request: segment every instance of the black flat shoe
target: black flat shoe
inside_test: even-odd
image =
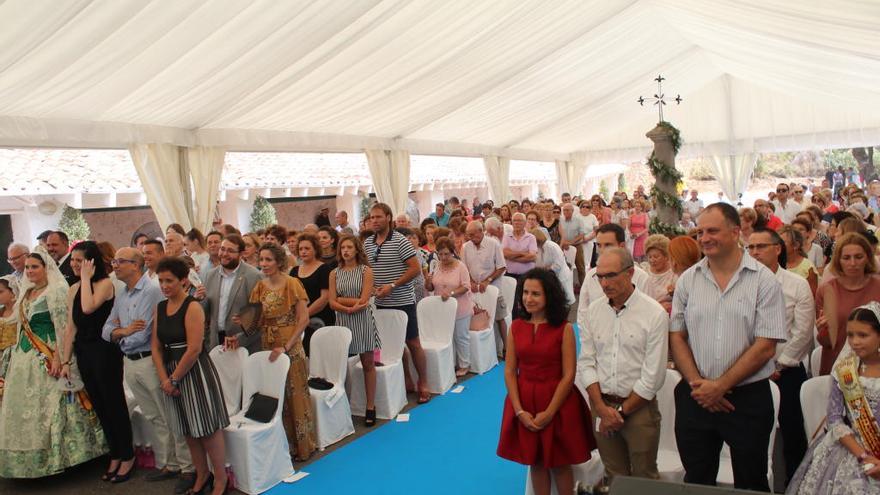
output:
[[[199,490],[195,490],[195,487],[192,488],[186,493],[190,495],[202,495],[209,494],[213,490],[214,478],[213,473],[209,473],[209,475],[204,484]]]
[[[371,427],[376,424],[376,409],[374,408],[372,409],[367,409],[365,412],[365,427]]]

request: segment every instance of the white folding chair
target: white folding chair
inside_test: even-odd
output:
[[[428,390],[432,393],[442,394],[449,390],[455,382],[455,370],[454,355],[452,343],[457,306],[457,301],[452,297],[443,302],[440,296],[431,296],[423,299],[418,303],[417,312],[420,340],[425,353],[426,361],[426,378]]]
[[[375,405],[377,418],[386,419],[393,419],[407,404],[402,357],[405,344],[405,337],[408,318],[405,312],[399,310],[382,309],[374,311],[374,317],[381,342],[381,361],[383,366],[376,366],[376,380]],[[366,400],[363,368],[359,358],[356,356],[349,360],[349,380],[351,392],[350,399],[352,414],[359,416],[365,416]]]
[[[767,471],[769,486],[774,487],[773,464],[773,454],[776,436],[776,430],[778,427],[778,417],[780,405],[780,392],[778,387],[775,382],[769,381],[774,409],[773,426],[768,444],[768,471]],[[725,443],[722,448],[720,457],[719,468],[717,479],[717,484],[721,486],[734,486],[734,481],[732,467],[732,461],[730,453],[729,446]]]
[[[504,318],[509,333],[512,321],[512,315],[513,303],[515,298],[516,288],[516,280],[510,277],[502,276],[500,280],[501,290],[501,296],[504,300],[506,312]],[[500,328],[495,330],[496,350],[499,355],[501,354],[505,347],[505,343],[500,333]]]
[[[295,472],[291,461],[288,443],[282,420],[282,413],[285,394],[285,387],[290,361],[288,355],[282,354],[273,363],[268,360],[271,351],[262,351],[250,355],[245,364],[243,379],[243,406],[241,411],[230,418],[230,426],[225,429],[226,456],[235,474],[238,490],[251,495],[259,494],[268,490]],[[260,423],[244,417],[255,393],[278,398],[278,404],[273,419],[268,423]]]
[[[810,357],[810,369],[811,377],[819,377],[820,375],[822,349],[821,345],[812,350]]]
[[[348,328],[339,326],[327,326],[319,329],[312,335],[310,346],[309,371],[310,377],[322,377],[334,385],[330,390],[321,390],[310,388],[310,397],[316,424],[317,443],[320,450],[354,433],[350,407],[344,384],[346,373],[348,352],[351,340],[351,332]]]
[[[469,331],[470,347],[470,370],[481,375],[488,371],[498,364],[497,352],[494,338],[495,334],[494,326],[499,290],[490,284],[483,293],[473,293],[473,301],[488,312],[489,320],[488,327],[477,331]]]
[[[151,423],[143,413],[127,383],[123,379],[123,386],[132,428],[133,440],[133,444],[136,446],[151,447],[158,444],[158,439],[156,438],[155,431]]]
[[[800,390],[800,401],[803,413],[806,437],[810,442],[819,430],[826,416],[827,406],[833,381],[831,375],[825,375],[812,378],[803,383]]]
[[[675,482],[682,482],[685,472],[679,454],[675,437],[675,406],[674,389],[681,379],[680,373],[674,370],[667,370],[664,385],[657,394],[658,407],[661,414],[660,439],[657,460],[658,470],[662,479]]]
[[[244,366],[248,356],[247,349],[240,347],[234,350],[226,350],[223,345],[219,345],[210,351],[209,356],[214,364],[218,374],[228,414],[231,416],[239,412],[241,408],[242,396],[242,383]]]

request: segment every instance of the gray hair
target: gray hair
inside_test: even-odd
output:
[[[626,270],[634,266],[634,262],[633,258],[631,254],[627,249],[619,247],[611,247],[603,250],[599,257],[603,258],[610,255],[613,255],[617,256],[621,264],[621,270]]]
[[[15,250],[19,250],[24,252],[25,253],[29,253],[30,251],[29,247],[23,243],[15,242],[11,244],[7,247],[7,252],[9,252],[15,249]]]
[[[485,228],[488,230],[495,230],[503,228],[502,223],[496,216],[492,216],[485,220]]]
[[[523,220],[526,220],[526,215],[520,212],[517,212],[512,215],[511,220],[519,218]]]

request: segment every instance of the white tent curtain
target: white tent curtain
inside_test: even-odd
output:
[[[193,225],[204,233],[210,232],[212,225],[216,206],[219,196],[221,179],[225,157],[225,149],[216,147],[194,147],[185,149],[185,158],[192,178],[193,192]]]
[[[569,160],[556,160],[556,165],[559,194],[568,192],[574,196],[582,195],[584,181],[588,167],[584,153],[577,153]]]
[[[406,210],[409,190],[410,164],[410,156],[408,151],[402,150],[365,150],[374,191],[379,201],[388,204],[395,215],[402,213]]]
[[[181,181],[181,164],[179,147],[169,144],[157,144],[136,144],[129,147],[132,160],[150,204],[163,231],[172,223],[180,223],[187,231],[193,226],[189,217],[187,205],[188,197],[186,193],[187,189]]]
[[[744,193],[748,187],[753,172],[756,165],[758,155],[754,153],[746,153],[748,154],[726,156],[714,155],[712,162],[715,172],[725,196],[734,204],[738,203],[739,194]]]
[[[489,198],[493,200],[496,204],[508,202],[512,198],[509,185],[510,167],[510,158],[493,155],[483,156],[484,166],[486,172]]]

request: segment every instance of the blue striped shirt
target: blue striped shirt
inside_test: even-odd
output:
[[[786,341],[786,318],[784,297],[781,286],[772,271],[744,252],[741,264],[723,292],[719,288],[705,258],[682,274],[676,284],[672,307],[670,332],[687,331],[688,339],[698,370],[705,379],[716,379],[723,375],[759,337]],[[743,385],[767,378],[775,371],[772,358],[757,372],[737,385]]]

